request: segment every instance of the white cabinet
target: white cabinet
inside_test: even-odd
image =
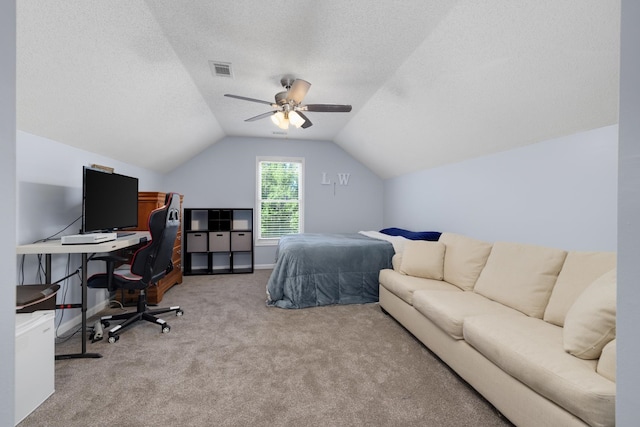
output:
[[[54,322],[55,317],[53,309],[28,313],[16,314],[15,361],[15,425],[19,423],[49,397],[54,393],[55,369],[55,345]]]

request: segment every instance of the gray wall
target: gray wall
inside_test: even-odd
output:
[[[82,196],[82,167],[94,163],[114,167],[117,173],[138,177],[141,191],[161,191],[161,176],[155,173],[47,139],[20,131],[17,135],[17,167],[15,176],[17,180],[17,220],[13,231],[17,230],[17,244],[27,244],[51,236],[73,223],[63,234],[74,234],[79,232],[80,222],[72,223],[81,216]],[[17,257],[18,271],[24,271],[24,277],[18,276],[19,283],[39,283],[37,257],[33,255]],[[65,276],[68,267],[72,272],[81,265],[80,255],[73,255],[67,267],[67,256],[52,256],[52,277],[54,281]],[[80,316],[79,310],[56,311],[56,325],[59,325],[58,334],[63,334],[79,322]],[[62,298],[66,295],[66,303],[79,302],[81,297],[79,280],[76,276],[61,284],[68,288],[67,292],[58,292],[58,303],[63,303]],[[88,294],[89,316],[103,308],[108,294],[103,290],[92,290]],[[103,270],[105,266],[100,263],[89,263],[89,273]],[[12,272],[17,268],[12,263]]]
[[[569,249],[616,251],[617,240],[617,126],[609,126],[483,157],[390,179],[385,182],[384,226],[396,226],[419,230],[449,231],[464,234],[488,241],[513,241]]]
[[[640,287],[637,282],[640,275],[640,207],[640,53],[638,46],[640,39],[640,2],[632,0],[622,0],[621,42],[621,84],[620,89],[619,202],[618,265],[618,303],[617,332],[618,340],[616,421],[618,426],[636,426],[640,417],[640,407],[638,403],[638,391],[640,387],[640,365],[637,358],[640,353],[640,342],[638,338],[638,325],[640,325]]]
[[[620,126],[619,220],[618,240],[619,282],[618,333],[619,341],[618,364],[618,393],[616,413],[617,426],[633,426],[640,417],[640,406],[636,405],[640,379],[640,370],[636,355],[640,353],[640,343],[637,339],[637,326],[640,322],[640,312],[637,308],[640,297],[640,288],[636,284],[640,266],[640,226],[637,221],[640,216],[640,166],[637,162],[640,157],[640,121],[640,51],[636,50],[640,36],[636,23],[640,21],[640,5],[634,0],[622,0],[622,56]],[[12,420],[14,411],[13,362],[14,346],[12,340],[5,338],[14,336],[14,317],[15,293],[11,286],[0,287],[0,335],[6,339],[0,349],[0,384],[0,420]],[[0,96],[0,170],[3,194],[10,204],[14,201],[16,180],[15,171],[15,96]],[[3,58],[0,68],[0,94],[15,93],[15,1],[0,2],[0,54]],[[15,253],[14,242],[9,238],[0,242],[0,261],[6,282],[15,281],[14,266]],[[8,211],[0,225],[5,236],[13,236],[16,232],[15,212]],[[429,226],[431,221],[416,216],[406,221],[417,229]],[[216,201],[208,196],[195,201],[208,204]],[[64,162],[63,158],[53,157],[50,162]],[[176,186],[179,179],[168,181],[167,185]],[[395,181],[392,188],[397,189]],[[609,246],[603,241],[602,246]]]
[[[65,228],[81,215],[82,166],[96,163],[114,167],[118,173],[139,177],[141,191],[177,191],[185,195],[185,207],[253,207],[255,195],[255,174],[256,156],[277,155],[305,158],[306,218],[305,226],[307,232],[355,232],[360,230],[379,229],[382,223],[382,181],[332,142],[274,140],[266,139],[226,138],[172,173],[165,176],[24,132],[17,132],[17,170],[12,176],[17,178],[17,222],[11,226],[18,244],[26,244],[52,235]],[[17,280],[26,283],[39,283],[37,256],[23,257],[19,256],[10,271],[25,271]],[[80,264],[80,256],[73,255],[68,266],[65,256],[52,257],[53,279],[65,276],[67,269],[75,270]],[[63,334],[79,323],[80,313],[76,310],[57,311],[58,334]],[[69,291],[59,293],[58,302],[77,302],[80,298],[79,278],[73,277],[63,284]],[[107,294],[101,290],[91,290],[89,294],[89,315],[96,313],[105,305]],[[274,263],[275,247],[256,248],[256,265]],[[335,187],[321,184],[323,171],[332,182],[337,179],[337,173],[350,173],[349,185]],[[62,234],[78,233],[80,225],[76,222]],[[102,270],[100,263],[90,263],[90,273]],[[11,260],[16,249],[11,245]]]
[[[256,168],[256,156],[267,156],[303,157],[305,161],[305,231],[310,233],[327,232],[341,233],[380,229],[382,224],[382,201],[383,181],[333,142],[319,141],[286,140],[263,138],[226,137],[165,177],[165,186],[184,195],[184,208],[255,208]],[[275,259],[275,247],[271,246],[255,247],[255,265],[260,266],[273,264]],[[338,180],[337,173],[350,173],[348,185],[332,185]],[[326,185],[321,184],[323,171],[332,184]]]
[[[2,286],[0,286],[0,336],[3,342],[0,347],[0,426],[13,426],[15,397],[14,377],[15,339],[15,302],[16,294],[13,285],[16,281],[15,258],[16,214],[15,204],[16,196],[16,140],[15,136],[16,126],[16,5],[14,0],[0,2],[0,73],[0,191],[3,196],[4,210],[0,224],[0,233],[3,237],[0,241],[0,271],[2,271]]]

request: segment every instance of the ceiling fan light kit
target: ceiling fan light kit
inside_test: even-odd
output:
[[[241,96],[229,94],[225,94],[225,96],[242,100],[270,105],[275,110],[244,120],[247,121],[255,121],[267,117],[271,117],[272,122],[282,129],[288,129],[290,123],[297,128],[307,129],[312,123],[301,111],[320,112],[350,112],[352,108],[351,105],[329,104],[313,104],[303,105],[302,102],[312,84],[302,79],[295,79],[289,76],[284,76],[279,83],[287,90],[276,93],[274,103],[257,99]]]
[[[284,130],[288,129],[290,123],[296,127],[296,128],[300,128],[306,121],[300,115],[300,114],[294,111],[286,112],[278,111],[271,115],[272,122],[282,129]]]

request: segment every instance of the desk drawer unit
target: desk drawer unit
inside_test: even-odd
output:
[[[231,232],[231,251],[252,251],[252,232]]]
[[[197,252],[208,252],[207,244],[208,232],[190,232],[186,234],[186,250],[188,253]]]
[[[226,252],[230,251],[230,232],[220,231],[214,232],[209,232],[209,252]]]

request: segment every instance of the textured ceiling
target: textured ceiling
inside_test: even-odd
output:
[[[90,2],[79,0],[20,0],[17,4],[18,129],[160,172],[169,171],[227,135],[322,140],[332,140],[384,178],[479,156],[617,122],[619,64],[619,0],[446,1],[276,1],[252,0],[232,2],[197,0],[186,2],[167,0]],[[352,113],[307,113],[314,125],[307,129],[290,128],[285,136],[268,118],[250,123],[243,120],[270,110],[270,106],[223,97],[227,93],[270,101],[282,89],[279,82],[282,75],[292,75],[312,82],[304,103],[334,103],[354,105]],[[231,63],[233,78],[212,76],[209,60]]]

